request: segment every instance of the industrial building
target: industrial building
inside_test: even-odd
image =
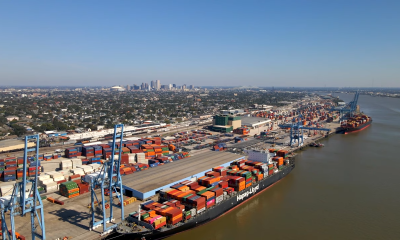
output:
[[[213,118],[213,124],[212,131],[227,132],[225,133],[230,132],[242,126],[241,121],[241,117],[237,116],[227,115],[215,115]]]
[[[258,117],[241,117],[241,126],[246,127],[252,128],[256,128],[265,126],[269,126],[269,125],[271,121],[270,119]]]

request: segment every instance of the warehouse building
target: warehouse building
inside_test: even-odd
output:
[[[241,120],[241,126],[243,127],[256,128],[265,126],[269,126],[271,122],[271,120],[266,118],[256,117],[242,117]]]

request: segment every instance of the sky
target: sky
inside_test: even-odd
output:
[[[400,87],[400,0],[242,0],[170,0],[66,1],[42,0],[38,1],[0,1],[0,86],[21,85],[40,86],[94,86],[131,85],[158,79],[164,84],[174,83],[201,86],[329,87]]]

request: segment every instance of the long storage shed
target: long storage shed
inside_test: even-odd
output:
[[[204,173],[210,171],[213,167],[220,166],[229,166],[231,162],[245,158],[243,156],[233,153],[209,151],[204,153],[167,164],[129,175],[122,177],[124,191],[127,196],[132,196],[142,200],[155,195],[160,190],[185,180],[189,180],[197,177],[204,176]]]

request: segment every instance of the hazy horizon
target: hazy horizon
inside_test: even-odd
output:
[[[99,1],[69,2],[52,1],[28,2],[0,2],[0,30],[2,34],[0,41],[0,86],[88,86],[137,85],[159,79],[164,84],[212,86],[313,87],[400,88],[400,69],[398,57],[400,53],[400,30],[397,25],[400,20],[400,1],[357,0],[353,1],[288,1],[249,1],[223,0],[185,1],[181,0],[161,1]]]

